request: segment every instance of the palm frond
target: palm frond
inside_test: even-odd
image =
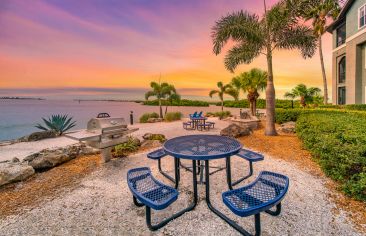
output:
[[[209,93],[209,95],[212,99],[212,97],[214,94],[218,94],[220,92],[217,90],[211,90]]]
[[[213,51],[216,55],[220,53],[222,49],[229,39],[231,38],[235,41],[244,42],[257,42],[264,41],[264,37],[262,31],[259,21],[259,17],[255,14],[251,14],[245,11],[240,11],[231,13],[217,21],[212,29],[211,35],[213,42]]]
[[[261,52],[261,48],[265,45],[261,44],[250,44],[246,43],[248,44],[243,44],[238,46],[234,46],[233,48],[229,50],[227,55],[225,57],[224,62],[226,69],[232,72],[234,72],[237,66],[243,63],[248,64],[252,62]]]

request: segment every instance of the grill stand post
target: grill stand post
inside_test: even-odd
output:
[[[110,161],[111,157],[112,157],[111,155],[112,147],[106,147],[108,148],[101,149],[101,154],[103,163],[105,163],[109,161]]]

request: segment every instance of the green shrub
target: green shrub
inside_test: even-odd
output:
[[[120,144],[115,146],[113,151],[112,152],[114,157],[122,157],[126,156],[130,153],[138,150],[139,146],[139,141],[131,136],[129,136],[127,142]]]
[[[329,104],[325,105],[319,105],[318,108],[323,109],[344,109],[344,106],[342,105],[334,105]]]
[[[157,113],[153,112],[154,113],[145,113],[141,116],[139,120],[141,124],[142,123],[147,123],[148,119],[151,118],[159,118],[159,115]]]
[[[205,101],[193,100],[182,99],[180,100],[174,100],[172,104],[164,100],[162,100],[162,105],[167,106],[165,105],[171,106],[169,105],[178,106],[189,106],[204,107],[208,107],[209,105],[209,103]],[[158,106],[158,100],[151,100],[147,101],[145,101],[144,100],[143,105]]]
[[[318,161],[325,174],[340,182],[345,193],[360,200],[366,201],[366,117],[365,113],[355,112],[344,112],[336,110],[310,110],[302,113],[298,116],[296,127],[296,133],[303,141],[304,145]]]
[[[160,134],[150,134],[147,136],[147,140],[157,140],[161,142],[162,143],[163,143],[167,140],[165,136],[166,135]]]
[[[347,110],[355,110],[362,111],[366,111],[366,104],[349,104],[351,105],[346,105],[345,108]]]
[[[275,119],[276,123],[280,124],[291,121],[297,121],[298,118],[300,114],[301,114],[308,110],[300,108],[296,109],[276,109],[275,114]]]
[[[165,119],[164,117],[165,121],[171,122],[172,121],[181,120],[181,119],[183,115],[181,112],[168,112],[167,114],[166,112]]]
[[[247,99],[241,99],[243,100],[235,101],[224,101],[224,106],[226,107],[245,108],[249,108],[249,103]],[[291,100],[276,99],[276,108],[292,108],[292,105]],[[257,102],[257,108],[260,109],[265,109],[266,107],[266,100],[264,99],[258,99]],[[300,107],[300,104],[298,100],[295,100],[294,103],[294,108],[296,108]],[[221,106],[221,102],[216,104],[217,106]]]
[[[207,116],[220,117],[218,118],[223,119],[231,116],[231,112],[229,111],[223,111],[219,112],[207,112],[206,115]]]

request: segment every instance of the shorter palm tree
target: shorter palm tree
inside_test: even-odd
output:
[[[166,95],[166,100],[167,102],[165,110],[165,116],[167,113],[168,106],[172,106],[174,100],[175,101],[179,101],[181,100],[181,96],[177,93],[175,87],[173,85],[169,85],[170,87],[169,91]]]
[[[289,92],[286,92],[284,95],[285,98],[287,98],[291,100],[291,107],[294,108],[294,100],[296,97],[293,93]]]
[[[267,83],[267,79],[268,75],[267,72],[257,68],[252,68],[249,72],[245,72],[240,74],[239,77],[241,81],[241,87],[245,94],[246,92],[247,94],[247,98],[249,102],[250,106],[251,114],[254,116],[256,112],[256,106],[257,100],[259,97],[259,93],[257,92],[265,90]]]
[[[299,84],[289,92],[285,93],[285,96],[288,97],[294,97],[292,98],[300,97],[300,103],[303,108],[304,108],[309,104],[313,103],[314,99],[319,96],[319,94],[321,91],[321,89],[314,87],[307,88],[307,86],[303,84]]]
[[[239,100],[240,92],[242,85],[242,83],[240,77],[236,76],[237,77],[233,77],[230,83],[232,87],[231,92],[232,95],[230,96],[233,96],[234,100],[237,101]]]
[[[148,100],[150,96],[151,97],[153,96],[157,98],[159,106],[159,114],[160,118],[163,118],[162,103],[162,99],[164,99],[173,89],[175,90],[174,86],[171,85],[167,83],[160,83],[160,80],[159,83],[155,82],[151,82],[150,87],[153,89],[145,93],[145,99]]]
[[[229,84],[224,85],[221,81],[217,83],[218,90],[212,90],[209,92],[209,96],[212,98],[213,95],[216,94],[217,94],[220,99],[221,103],[221,109],[223,112],[224,100],[223,98],[224,94],[228,94],[232,93],[232,86]]]

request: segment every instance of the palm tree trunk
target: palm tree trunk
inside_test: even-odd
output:
[[[254,117],[256,114],[256,100],[253,100],[252,109],[253,109],[252,114]]]
[[[221,101],[221,111],[223,111],[224,103],[223,98]]]
[[[162,105],[161,100],[162,99],[158,98],[159,105],[159,109],[160,115],[159,113],[161,119],[162,117],[163,119]]]
[[[275,127],[275,90],[273,80],[273,73],[272,56],[271,39],[269,25],[267,18],[267,16],[266,1],[264,0],[264,8],[266,17],[266,21],[267,35],[266,39],[267,55],[266,53],[267,60],[268,74],[266,90],[266,120],[265,135],[268,136],[276,136],[277,134]]]
[[[328,102],[328,95],[327,82],[325,69],[323,56],[322,47],[322,42],[321,38],[322,36],[320,34],[318,41],[318,45],[320,58],[322,73],[323,81],[324,99],[324,104],[327,104]]]
[[[166,116],[168,107],[168,105],[166,105],[164,116]]]
[[[268,74],[266,92],[266,120],[265,135],[270,136],[276,136],[277,134],[275,127],[275,90],[273,80],[273,74],[272,59],[271,44],[267,45],[267,60]]]

